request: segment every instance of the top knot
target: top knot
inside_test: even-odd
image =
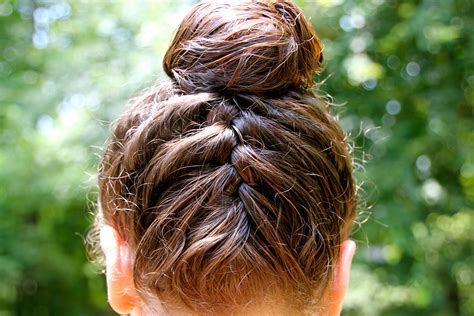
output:
[[[268,94],[281,93],[288,89],[293,89],[299,91],[311,88],[313,84],[312,75],[319,70],[323,59],[321,43],[309,22],[295,5],[288,1],[268,0],[215,1],[209,0],[197,4],[183,20],[164,58],[163,67],[168,76],[175,80],[180,89],[186,93],[206,92]]]

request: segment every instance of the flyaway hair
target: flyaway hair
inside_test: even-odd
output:
[[[320,303],[313,298],[321,297],[331,283],[340,245],[348,236],[355,212],[356,190],[352,174],[351,159],[344,133],[334,117],[330,115],[327,103],[313,92],[313,75],[319,71],[323,60],[322,45],[311,25],[296,6],[288,1],[204,1],[194,6],[182,22],[164,58],[163,67],[169,79],[158,83],[142,96],[133,100],[127,110],[115,123],[100,165],[99,176],[99,215],[103,223],[114,226],[132,250],[134,281],[145,301],[156,299],[166,306],[179,306],[197,313],[217,313],[231,310],[255,301],[277,298],[300,310]]]

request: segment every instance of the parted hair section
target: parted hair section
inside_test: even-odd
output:
[[[100,165],[99,176],[99,215],[103,223],[115,227],[132,251],[134,281],[145,302],[156,299],[166,306],[182,306],[194,312],[226,310],[256,301],[279,297],[296,309],[316,303],[331,282],[341,242],[347,238],[355,212],[356,192],[346,137],[334,117],[330,115],[327,102],[313,93],[313,74],[319,70],[322,60],[322,46],[311,25],[295,5],[287,1],[208,1],[197,4],[183,20],[162,62],[169,79],[158,83],[142,96],[133,100],[128,109],[115,123]]]

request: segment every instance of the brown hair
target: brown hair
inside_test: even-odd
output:
[[[127,111],[116,121],[99,169],[100,219],[117,229],[132,250],[134,281],[144,300],[156,297],[167,306],[183,306],[194,312],[226,310],[268,297],[279,297],[295,308],[308,307],[318,292],[322,296],[331,281],[341,242],[347,238],[355,212],[356,194],[348,148],[344,134],[337,122],[329,113],[327,103],[313,93],[313,74],[321,69],[322,46],[310,24],[295,5],[288,1],[242,1],[207,1],[196,4],[182,22],[164,58],[163,67],[170,79],[157,84],[144,95],[134,100]]]

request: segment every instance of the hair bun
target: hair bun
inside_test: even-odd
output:
[[[222,92],[264,94],[280,92],[286,89],[307,89],[313,85],[312,75],[320,68],[322,61],[322,45],[311,25],[298,8],[289,1],[247,1],[207,1],[197,4],[183,20],[164,58],[163,65],[165,72],[176,81],[180,89],[186,93],[203,92]]]

